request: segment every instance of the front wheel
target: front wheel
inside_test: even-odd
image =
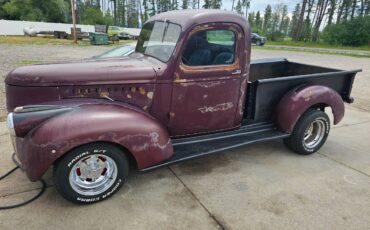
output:
[[[285,144],[289,149],[299,154],[306,155],[311,154],[319,150],[325,142],[328,136],[330,129],[330,120],[326,113],[320,110],[311,109],[304,113],[300,118],[295,126],[291,136],[283,140]]]
[[[57,163],[54,168],[54,183],[57,190],[65,199],[77,203],[94,203],[106,199],[111,196],[120,189],[120,188],[126,181],[128,175],[129,167],[128,161],[122,150],[112,145],[100,143],[88,144],[80,147],[73,150],[60,160]]]

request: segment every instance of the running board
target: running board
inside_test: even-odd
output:
[[[200,136],[175,139],[172,140],[174,150],[174,154],[171,158],[156,165],[139,170],[142,171],[146,171],[194,158],[211,154],[223,151],[258,142],[266,141],[288,137],[289,134],[278,131],[274,128],[272,124],[266,123],[255,125],[249,125],[246,127],[242,127],[236,130],[219,133],[204,135]]]

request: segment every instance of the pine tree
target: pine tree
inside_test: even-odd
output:
[[[270,4],[268,4],[265,10],[263,26],[263,33],[265,33],[265,34],[271,30],[271,25],[272,13],[272,9]]]
[[[150,7],[149,16],[153,16],[157,13],[156,9],[155,5],[156,7],[155,0],[150,0]]]
[[[262,21],[260,13],[260,11],[257,11],[255,18],[255,27],[257,31],[263,30],[262,29]]]
[[[204,3],[203,8],[208,9],[210,9],[212,4],[212,0],[204,0]]]
[[[303,30],[304,19],[304,15],[306,11],[306,7],[308,2],[308,0],[302,0],[302,4],[299,15],[296,28],[295,29],[292,36],[294,41],[299,41],[301,39],[301,35]]]
[[[284,33],[286,33],[286,20],[288,13],[288,6],[284,4],[281,9],[281,19],[279,27],[279,31],[280,31]]]
[[[126,0],[117,0],[116,21],[116,25],[122,26],[125,27],[127,26],[126,13],[127,12],[126,5]]]
[[[147,21],[148,17],[148,0],[143,0],[143,6],[144,10],[143,17],[143,22]]]
[[[182,9],[188,9],[188,7],[189,1],[187,0],[183,0],[182,4],[183,2],[182,7]]]
[[[290,25],[290,28],[288,33],[290,37],[293,37],[293,34],[297,27],[298,19],[299,21],[300,9],[300,4],[298,4],[300,3],[296,4],[294,11],[292,13],[292,17]]]
[[[238,0],[237,4],[235,8],[235,10],[238,14],[243,15],[244,14],[242,10],[242,5],[241,0]]]
[[[139,13],[138,15],[139,10],[138,9],[136,0],[128,0],[127,5],[127,26],[133,28],[137,28],[138,26],[138,21]]]
[[[211,9],[220,9],[222,5],[222,0],[212,0],[211,3]]]
[[[245,8],[245,16],[248,17],[248,10],[250,6],[250,1],[252,0],[242,0],[242,7]]]
[[[256,13],[252,12],[248,14],[248,21],[251,27],[254,28],[255,28],[255,14]]]
[[[193,9],[197,9],[198,1],[199,0],[192,0],[191,3],[192,10]]]
[[[172,0],[171,6],[171,10],[178,10],[178,0]]]

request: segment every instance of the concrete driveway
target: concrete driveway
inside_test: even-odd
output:
[[[147,173],[132,172],[128,182],[115,196],[105,202],[84,206],[71,204],[60,197],[52,185],[51,172],[45,177],[49,186],[45,194],[38,200],[26,206],[12,210],[0,211],[0,229],[42,229],[46,228],[67,229],[221,229],[368,229],[370,225],[370,141],[370,113],[348,107],[344,122],[332,129],[327,142],[319,153],[309,156],[300,156],[288,151],[280,141],[252,145],[171,166]],[[0,183],[0,201],[2,205],[23,200],[35,194],[39,184],[28,182],[25,176],[19,171]],[[14,166],[10,159],[12,150],[5,124],[1,122],[0,135],[0,174]]]

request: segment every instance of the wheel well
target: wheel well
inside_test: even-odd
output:
[[[114,146],[122,150],[122,151],[126,156],[129,162],[130,169],[131,168],[137,169],[138,168],[136,159],[134,157],[128,149],[123,146],[113,142],[103,141],[96,141],[98,142],[93,142],[85,143],[81,145],[76,146],[68,151],[64,154],[60,156],[57,160],[54,161],[53,165],[59,164],[58,163],[59,161],[70,152],[77,148],[81,147],[85,145],[91,144],[95,143],[94,144],[98,143],[110,145]]]
[[[333,108],[329,105],[325,103],[319,103],[314,105],[313,105],[306,110],[307,111],[312,108],[313,109],[317,109],[322,111],[325,112],[325,108],[327,107],[330,108],[331,113],[334,115]]]
[[[324,103],[319,103],[314,105],[313,105],[306,110],[306,111],[312,108],[314,109],[318,109],[322,111],[326,111],[325,110],[326,107],[330,107],[331,108],[328,104]]]

